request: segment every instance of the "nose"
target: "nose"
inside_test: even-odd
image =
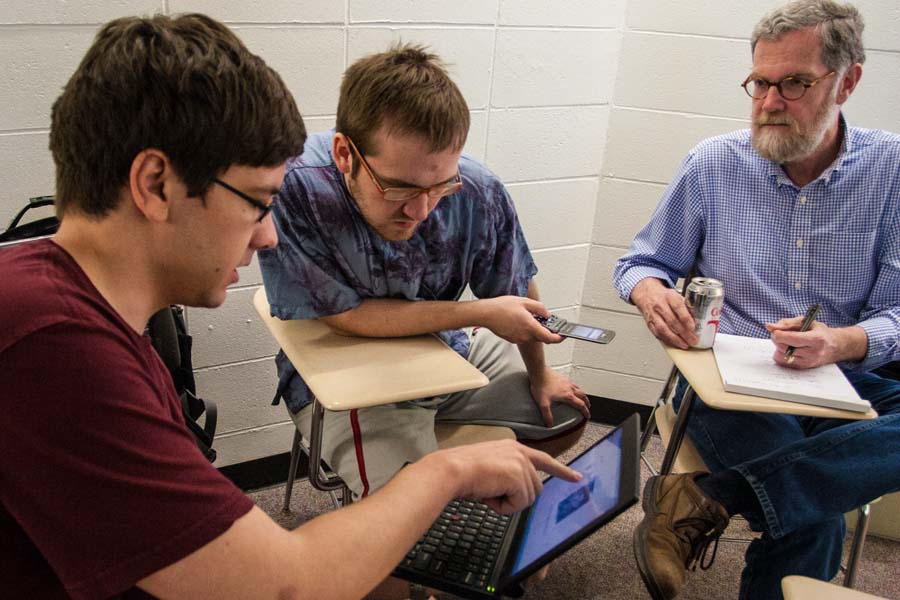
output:
[[[424,221],[428,214],[429,195],[424,190],[421,193],[404,203],[403,212],[408,218],[419,221]]]
[[[762,110],[769,112],[777,112],[783,110],[786,101],[784,99],[781,95],[777,87],[773,85],[768,88],[765,98],[761,99],[762,105]]]
[[[250,245],[254,250],[267,249],[273,248],[277,245],[278,241],[277,233],[274,225],[274,221],[271,213],[258,224],[250,241]]]

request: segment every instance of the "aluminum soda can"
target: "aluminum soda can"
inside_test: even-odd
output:
[[[694,334],[699,338],[699,342],[691,347],[700,349],[712,348],[719,325],[719,321],[724,302],[724,286],[719,280],[705,277],[694,277],[689,284],[685,298],[688,308],[695,322]]]

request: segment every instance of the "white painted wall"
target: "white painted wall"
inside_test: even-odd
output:
[[[611,283],[611,273],[615,262],[650,215],[676,167],[689,149],[706,137],[749,126],[750,100],[738,86],[752,67],[748,38],[758,18],[780,2],[769,0],[751,3],[734,0],[695,0],[679,3],[660,0],[628,0],[600,183],[594,229],[580,313],[581,321],[618,330],[618,337],[609,347],[600,349],[581,343],[576,346],[572,377],[591,394],[645,404],[654,404],[670,366],[662,350],[646,329],[636,310],[619,299]],[[900,63],[900,3],[877,0],[855,0],[867,23],[865,39],[868,54],[861,83],[844,112],[852,125],[900,131],[900,98],[896,92]]]
[[[472,125],[466,150],[485,161],[509,185],[541,273],[538,278],[544,301],[561,317],[577,317],[593,232],[594,215],[626,0],[599,2],[591,0],[458,0],[454,2],[431,0],[271,0],[257,3],[233,0],[37,0],[30,2],[0,0],[0,163],[0,227],[4,226],[28,197],[53,193],[53,166],[47,149],[50,106],[88,47],[98,26],[112,18],[132,14],[204,12],[231,25],[248,46],[278,70],[293,92],[311,133],[333,126],[341,73],[357,57],[384,49],[397,38],[429,44],[447,62],[472,111]],[[252,310],[250,298],[261,282],[255,263],[229,292],[225,305],[216,311],[189,309],[188,320],[195,342],[194,362],[199,392],[219,404],[218,466],[287,451],[292,429],[284,407],[268,405],[275,388],[274,355],[278,348]],[[569,371],[574,344],[567,342],[549,349],[552,366]]]

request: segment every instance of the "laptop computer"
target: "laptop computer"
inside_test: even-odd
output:
[[[472,600],[521,596],[524,592],[522,585],[527,578],[568,550],[637,502],[639,490],[639,420],[636,413],[568,464],[583,475],[582,481],[572,483],[553,477],[546,480],[542,492],[531,507],[515,515],[500,515],[475,500],[453,500],[393,572],[395,576]]]

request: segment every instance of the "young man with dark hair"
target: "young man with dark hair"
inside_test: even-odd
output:
[[[362,58],[347,69],[341,86],[336,129],[310,137],[303,154],[291,160],[275,212],[280,246],[259,256],[272,314],[283,319],[321,319],[335,330],[356,336],[393,337],[434,332],[491,378],[491,383],[483,389],[347,412],[325,414],[322,456],[359,497],[383,486],[403,466],[435,450],[434,421],[511,426],[521,441],[558,452],[576,441],[589,417],[588,399],[580,388],[545,364],[542,345],[563,340],[542,327],[534,317],[550,314],[538,298],[533,278],[537,270],[523,236],[511,198],[500,180],[478,161],[461,154],[468,133],[469,115],[465,101],[438,58],[420,47],[407,45]],[[310,391],[282,352],[277,359],[281,392],[300,431],[308,435],[312,412]],[[468,286],[477,300],[459,301]]]
[[[534,466],[573,480],[579,476],[540,452],[510,442],[479,445],[435,453],[408,467],[371,499],[318,518],[291,532],[283,530],[205,460],[185,426],[171,378],[143,332],[150,315],[170,303],[217,307],[256,249],[273,247],[277,240],[269,212],[284,179],[284,160],[302,150],[306,132],[293,100],[280,78],[222,25],[202,15],[119,19],[104,26],[53,108],[50,140],[57,171],[57,198],[62,222],[57,236],[0,251],[0,543],[0,588],[4,597],[143,598],[350,598],[363,596],[385,577],[454,495],[482,497],[500,511],[516,511],[532,501],[542,485]],[[347,561],[347,547],[367,560]]]
[[[698,397],[689,420],[689,434],[711,472],[650,478],[644,497],[645,518],[635,533],[635,551],[643,578],[655,600],[677,597],[689,566],[703,560],[706,549],[726,527],[731,514],[744,514],[753,529],[763,533],[748,546],[739,597],[746,600],[781,598],[781,578],[795,573],[828,581],[838,573],[845,530],[844,513],[900,488],[900,383],[871,371],[900,357],[900,135],[848,126],[841,112],[863,75],[862,17],[854,6],[826,0],[799,0],[778,7],[760,21],[751,36],[752,70],[742,84],[751,100],[752,128],[705,140],[686,157],[649,222],[617,265],[613,278],[622,297],[638,306],[651,332],[663,342],[683,349],[696,342],[691,315],[673,284],[697,262],[699,274],[723,280],[726,289],[720,332],[772,340],[773,362],[800,370],[836,362],[862,397],[868,399],[881,417],[873,420],[852,421],[709,409]],[[802,314],[815,302],[823,307],[817,322],[807,331],[801,331]],[[793,362],[784,357],[788,346],[794,346]],[[685,386],[683,379],[675,393],[677,403]]]

